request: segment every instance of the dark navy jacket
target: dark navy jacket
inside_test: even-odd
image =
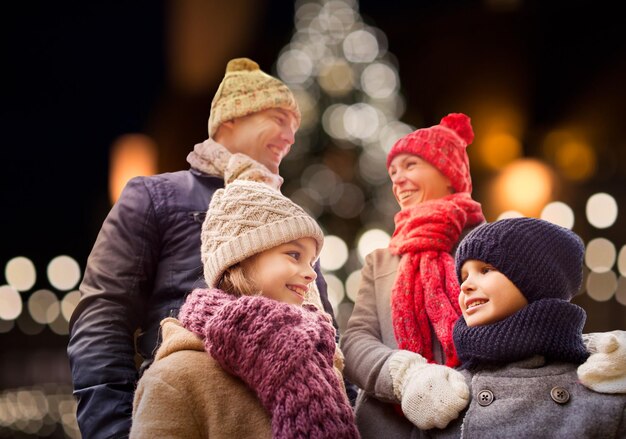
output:
[[[204,287],[203,268],[200,257],[200,230],[213,192],[223,186],[223,180],[192,170],[135,178],[129,182],[104,222],[88,260],[83,281],[80,286],[81,299],[70,321],[70,338],[68,349],[75,396],[78,402],[77,417],[82,436],[89,439],[126,437],[130,429],[134,388],[140,374],[151,362],[158,343],[160,321],[167,316],[176,316],[186,294],[198,287]],[[332,308],[327,298],[326,285],[318,269],[318,288],[325,308],[332,316]]]

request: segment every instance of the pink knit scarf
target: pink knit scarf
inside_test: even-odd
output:
[[[416,206],[399,212],[395,217],[396,228],[389,247],[392,254],[402,255],[392,293],[392,318],[396,340],[400,348],[421,354],[429,361],[433,361],[431,325],[442,346],[446,365],[453,367],[459,364],[452,337],[454,324],[461,314],[458,304],[459,286],[455,271],[454,260],[451,253],[465,227],[475,225],[485,221],[480,204],[472,199],[468,193],[457,193],[435,200],[426,201]]]
[[[262,404],[271,415],[273,438],[358,438],[353,413],[343,389],[343,385],[333,368],[333,360],[335,349],[335,331],[329,317],[310,304],[299,307],[279,302],[260,296],[235,297],[216,289],[196,289],[190,295],[181,309],[179,318],[183,326],[204,340],[206,350],[228,372],[240,378],[256,393]]]

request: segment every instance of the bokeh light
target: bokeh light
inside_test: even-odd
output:
[[[591,177],[595,173],[597,159],[594,151],[592,147],[586,143],[575,141],[570,141],[558,146],[555,153],[555,164],[557,168],[564,177],[574,181],[584,181]]]
[[[359,186],[351,183],[341,183],[336,188],[335,192],[330,196],[329,201],[331,205],[331,209],[338,217],[345,218],[352,218],[358,216],[364,207],[364,195]]]
[[[620,274],[624,277],[626,277],[626,245],[625,245],[620,249],[617,261],[617,266]]]
[[[77,306],[80,299],[80,291],[74,290],[66,293],[61,302],[61,312],[64,319],[69,322],[72,314]]]
[[[347,60],[357,63],[367,63],[375,60],[379,54],[379,49],[378,42],[374,34],[364,29],[360,29],[349,34],[345,39],[343,43],[343,51]]]
[[[588,200],[586,206],[586,215],[590,224],[599,229],[607,228],[613,225],[617,219],[618,211],[618,206],[616,200],[610,195],[606,193],[598,193],[591,196]]]
[[[521,218],[525,216],[521,213],[517,211],[513,210],[508,210],[501,213],[497,216],[496,220],[508,219],[515,218]]]
[[[554,179],[551,170],[543,163],[534,159],[520,159],[507,166],[496,179],[493,186],[493,207],[498,211],[515,210],[527,216],[537,217],[544,206],[549,202],[553,192]]]
[[[110,155],[109,188],[110,199],[112,204],[118,199],[124,187],[129,180],[137,176],[145,176],[154,175],[157,170],[157,160],[158,156],[156,143],[149,137],[143,134],[127,134],[118,138],[112,146]]]
[[[5,276],[7,283],[17,290],[22,292],[30,290],[36,282],[36,270],[32,260],[21,256],[10,259],[6,265],[5,272]]]
[[[362,274],[361,270],[356,270],[350,273],[345,282],[346,292],[347,297],[353,302],[357,302],[356,301],[362,278]]]
[[[22,313],[23,305],[22,299],[18,291],[14,288],[8,285],[0,286],[0,319],[7,320],[14,320]]]
[[[337,58],[338,59],[326,60],[323,64],[318,75],[318,83],[325,92],[331,96],[336,97],[340,97],[345,95],[353,89],[355,80],[353,71],[349,64],[345,60]]]
[[[380,123],[379,113],[370,104],[358,103],[352,105],[347,108],[343,116],[345,129],[348,135],[356,139],[366,139],[375,135],[378,131]]]
[[[308,80],[313,73],[314,66],[312,60],[306,52],[296,49],[290,49],[283,52],[279,57],[277,63],[277,70],[281,79],[288,84],[301,84]]]
[[[45,290],[38,290],[31,295],[28,301],[28,309],[34,321],[41,324],[48,324],[57,319],[60,314],[60,304],[55,294],[51,291],[43,289]]]
[[[490,133],[476,146],[479,146],[477,153],[480,155],[481,162],[489,168],[493,170],[499,170],[515,160],[520,158],[522,154],[522,146],[520,140],[508,133]]]
[[[324,278],[327,284],[328,299],[334,310],[342,302],[345,296],[344,286],[342,281],[336,276],[332,274],[325,273]]]
[[[322,117],[322,125],[325,132],[332,137],[336,139],[346,139],[348,136],[344,122],[344,115],[348,107],[346,104],[333,104],[326,108]]]
[[[348,258],[348,248],[345,242],[338,236],[329,235],[324,238],[324,245],[320,257],[320,265],[323,270],[332,271],[337,270],[345,264]]]
[[[575,216],[571,207],[564,203],[559,201],[555,201],[547,204],[541,212],[540,217],[542,219],[571,230],[574,226]]]
[[[395,69],[385,63],[377,62],[369,65],[364,69],[361,78],[361,87],[370,97],[377,99],[384,99],[393,95],[398,90],[398,75]]]
[[[609,301],[613,296],[617,288],[617,275],[612,271],[608,271],[603,273],[590,272],[587,278],[586,287],[588,296],[599,302]]]
[[[379,137],[380,144],[385,152],[385,154],[389,152],[393,146],[399,139],[412,132],[416,130],[413,127],[402,122],[396,121],[392,121],[383,127],[380,132]]]
[[[75,287],[80,280],[81,274],[80,266],[72,257],[65,255],[61,255],[51,260],[47,268],[47,274],[50,284],[57,289],[61,291],[66,291]]]
[[[368,254],[376,249],[388,247],[390,240],[389,234],[383,230],[379,229],[370,229],[365,232],[359,237],[357,246],[359,259],[363,262]]]
[[[605,238],[597,238],[590,241],[587,245],[585,253],[585,263],[590,270],[597,273],[603,273],[612,269],[616,259],[616,250],[614,244]]]

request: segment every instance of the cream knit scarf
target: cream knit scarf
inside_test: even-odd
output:
[[[280,189],[284,179],[278,175],[271,172],[265,166],[246,155],[239,153],[232,154],[227,148],[211,139],[208,139],[203,142],[195,145],[193,150],[187,155],[187,162],[194,168],[212,176],[222,177],[226,185],[236,179],[263,182],[276,189]]]

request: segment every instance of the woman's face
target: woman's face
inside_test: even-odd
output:
[[[442,174],[439,170],[429,163],[418,156],[411,154],[404,153],[396,156],[391,162],[388,170],[392,183],[392,187],[393,193],[402,210],[412,207],[425,201],[441,198],[453,193],[450,179]]]

